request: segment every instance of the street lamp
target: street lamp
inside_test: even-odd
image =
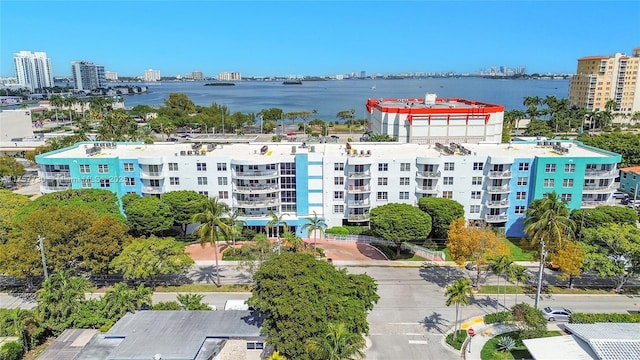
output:
[[[539,269],[539,275],[537,288],[536,292],[535,305],[534,304],[535,309],[538,309],[538,304],[541,292],[543,276],[544,268],[544,262],[547,255],[546,247],[545,246],[544,239],[540,239],[541,247],[541,257]]]

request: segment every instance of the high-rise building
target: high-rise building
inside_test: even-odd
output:
[[[218,78],[218,80],[224,81],[228,81],[241,80],[241,74],[238,72],[220,72]]]
[[[17,82],[32,91],[43,88],[52,87],[54,83],[50,59],[47,57],[46,52],[39,52],[21,51],[14,54],[14,60],[17,80],[19,81]]]
[[[160,75],[160,71],[158,70],[149,69],[144,71],[144,81],[147,82],[152,82],[159,81],[161,77]]]
[[[118,73],[116,72],[105,71],[105,76],[106,80],[115,81],[119,80],[118,79]]]
[[[202,72],[200,71],[193,71],[191,75],[191,76],[194,81],[200,81],[204,80],[204,77]]]
[[[78,61],[71,62],[73,82],[75,90],[82,91],[91,91],[100,88],[106,88],[106,77],[103,65],[97,65],[90,62]]]
[[[620,53],[608,56],[588,56],[578,59],[577,71],[570,81],[569,98],[571,105],[593,111],[604,110],[610,100],[615,100],[615,106],[612,111],[620,113],[632,113],[640,111],[640,80],[638,76],[640,64],[640,47],[633,49],[632,56],[628,56]]]

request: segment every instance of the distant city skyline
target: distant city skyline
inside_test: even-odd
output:
[[[640,33],[639,18],[640,2],[634,1],[466,1],[416,1],[402,2],[380,1],[252,1],[190,1],[182,2],[160,1],[53,1],[47,2],[2,0],[0,15],[0,77],[16,77],[12,56],[20,51],[45,52],[51,60],[53,76],[71,77],[71,61],[85,61],[103,65],[105,70],[124,76],[143,76],[146,69],[158,69],[163,76],[185,75],[199,70],[208,78],[226,72],[239,72],[243,77],[356,74],[435,73],[445,72],[472,73],[493,67],[526,67],[528,73],[574,73],[579,57],[595,55],[628,54],[639,45]]]

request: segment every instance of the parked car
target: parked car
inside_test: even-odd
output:
[[[612,195],[614,199],[622,199],[627,198],[630,196],[626,193],[621,191],[618,191],[614,192],[613,195]]]
[[[561,307],[545,307],[542,312],[545,319],[549,321],[568,321],[571,315],[571,311],[565,308]]]

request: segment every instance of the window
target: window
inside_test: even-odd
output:
[[[156,179],[151,179],[153,180],[149,180],[150,186],[159,187],[160,185],[160,180]]]
[[[177,171],[179,170],[178,163],[168,163],[169,172],[170,171]]]
[[[524,214],[525,212],[525,206],[521,205],[517,205],[519,206],[515,206],[515,214]]]
[[[443,191],[442,198],[452,199],[453,195],[453,191]]]
[[[470,208],[470,213],[476,213],[474,214],[480,213],[481,206],[479,205],[471,205]]]
[[[334,185],[344,185],[344,177],[334,177]]]
[[[133,172],[134,170],[134,164],[132,163],[124,163],[124,171],[129,172]]]
[[[545,172],[548,173],[555,173],[556,171],[556,164],[546,164],[545,167]]]
[[[344,171],[344,163],[334,163],[334,171]]]
[[[207,169],[207,164],[205,163],[197,163],[197,171],[206,171]]]
[[[563,188],[569,188],[573,187],[574,183],[574,180],[572,179],[564,179],[563,182]]]
[[[91,179],[82,179],[82,188],[91,188]]]
[[[564,168],[565,173],[574,173],[576,168],[575,164],[566,164],[565,163]]]
[[[334,199],[337,200],[344,199],[344,192],[342,191],[335,191],[334,194]]]
[[[109,166],[106,164],[99,164],[98,167],[98,172],[101,173],[108,173],[109,171]]]
[[[517,185],[520,186],[527,186],[528,184],[528,178],[526,177],[518,177],[517,181]]]
[[[110,180],[108,179],[100,179],[100,187],[103,188],[109,188],[110,186]]]
[[[381,163],[379,164],[378,165],[378,171],[388,171],[388,163]]]
[[[381,186],[386,186],[388,183],[388,178],[384,177],[380,178],[378,178],[378,185]]]
[[[90,171],[90,165],[79,165],[79,169],[80,173],[89,173]]]
[[[570,202],[572,199],[572,194],[568,193],[569,194],[561,194],[561,198],[563,202]]]
[[[217,163],[217,171],[227,171],[227,164],[225,163]]]
[[[453,185],[453,177],[444,177],[443,180],[443,185]]]
[[[479,171],[483,170],[483,167],[484,163],[480,162],[474,162],[473,165],[473,170],[477,170]]]
[[[208,180],[207,177],[199,177],[197,178],[198,182],[198,185],[206,185],[208,184]]]
[[[410,185],[410,178],[408,177],[401,177],[400,180],[400,184],[401,186],[405,186]]]
[[[411,165],[410,163],[401,163],[400,166],[400,171],[410,171]]]
[[[409,192],[400,192],[399,195],[399,199],[402,200],[408,200],[409,198]]]
[[[472,185],[482,185],[482,177],[472,177]]]
[[[135,186],[135,178],[129,177],[125,177],[125,185],[128,186]]]
[[[516,195],[516,200],[526,200],[526,197],[527,193],[525,192],[517,192]]]
[[[452,162],[445,162],[444,165],[444,171],[454,171],[454,163]]]
[[[344,212],[344,205],[334,205],[333,208],[333,213],[339,214],[343,214]]]
[[[219,191],[218,196],[219,199],[228,199],[229,197],[228,191]]]
[[[388,193],[386,192],[377,192],[377,200],[381,201],[385,201],[388,200]]]
[[[179,177],[170,177],[170,185],[180,185]]]
[[[218,177],[218,185],[227,185],[228,183],[228,178],[226,177]]]
[[[518,167],[519,171],[529,171],[529,163],[521,162],[520,162]]]
[[[208,197],[208,191],[199,191],[198,193],[202,195],[204,195]]]
[[[472,191],[471,194],[471,199],[481,199],[481,191]]]
[[[545,188],[549,188],[554,187],[555,183],[555,180],[553,179],[544,179],[543,185]]]

